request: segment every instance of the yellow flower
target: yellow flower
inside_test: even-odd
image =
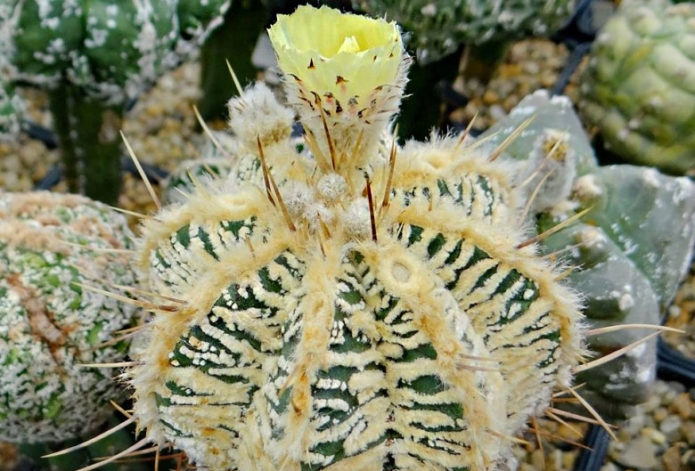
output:
[[[279,65],[285,73],[293,77],[309,95],[317,94],[323,102],[327,101],[333,109],[357,112],[367,107],[373,99],[372,95],[384,86],[398,84],[403,52],[402,40],[398,26],[394,23],[353,14],[345,14],[337,10],[324,6],[318,9],[307,5],[299,7],[292,15],[278,15],[277,21],[269,30],[269,36],[277,55]],[[316,96],[306,96],[312,100]]]

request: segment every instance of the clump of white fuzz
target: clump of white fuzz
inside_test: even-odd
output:
[[[347,183],[344,177],[336,173],[329,173],[322,176],[317,183],[317,188],[320,195],[323,199],[330,203],[334,203],[340,200],[346,193],[348,189]]]
[[[371,232],[370,214],[367,198],[360,198],[353,201],[344,212],[343,221],[346,232],[350,235],[357,238],[366,238]]]
[[[290,136],[294,119],[294,112],[280,104],[272,92],[265,84],[258,82],[246,89],[241,97],[232,98],[228,103],[229,119],[229,125],[233,132],[248,149],[255,151],[257,147],[257,139],[260,138],[262,145],[268,147],[284,141]]]

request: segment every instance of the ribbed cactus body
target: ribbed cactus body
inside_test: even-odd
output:
[[[95,285],[104,289],[112,289],[109,284],[133,285],[135,277],[126,262],[98,251],[131,248],[132,244],[125,218],[109,209],[81,197],[44,193],[0,194],[0,302],[0,363],[4,366],[0,382],[0,440],[17,442],[61,441],[82,435],[100,425],[110,415],[108,401],[122,396],[107,370],[81,368],[78,364],[120,361],[124,356],[121,346],[99,346],[114,337],[115,331],[129,326],[134,316],[134,308],[83,288],[81,284]]]
[[[508,149],[508,155],[518,160],[528,162],[528,171],[522,172],[529,205],[528,218],[543,232],[582,210],[591,208],[590,212],[568,228],[545,239],[542,243],[543,250],[573,267],[566,281],[584,297],[584,311],[592,327],[622,324],[658,324],[689,264],[695,237],[695,186],[687,179],[666,176],[653,169],[646,169],[628,165],[598,166],[589,141],[569,101],[564,97],[550,97],[543,91],[523,99],[511,113],[483,135],[493,145],[497,145],[526,120],[533,116],[533,120]],[[580,380],[588,383],[587,397],[606,414],[624,415],[620,404],[640,402],[646,398],[656,373],[656,339],[629,354],[582,374]],[[624,330],[590,338],[589,346],[599,354],[612,352],[642,338],[646,333],[638,328]]]
[[[231,125],[240,148],[236,167],[222,183],[199,185],[183,203],[169,206],[145,224],[139,251],[142,271],[149,290],[181,301],[177,308],[154,316],[134,356],[140,364],[129,373],[135,392],[134,414],[153,440],[175,444],[200,466],[221,471],[244,470],[483,470],[497,467],[510,457],[512,438],[532,416],[547,406],[554,388],[571,383],[571,371],[582,351],[577,298],[554,279],[558,272],[526,246],[514,163],[496,160],[480,141],[451,137],[399,147],[384,133],[401,97],[406,60],[395,24],[302,6],[291,18],[284,17],[270,30],[288,81],[287,93],[306,130],[307,151],[296,147],[290,135],[293,113],[276,102],[260,84],[230,103]],[[305,50],[315,28],[325,32],[323,52]]]
[[[12,61],[18,70],[18,78],[40,85],[55,86],[65,80],[81,87],[89,94],[116,104],[137,96],[144,88],[152,84],[165,71],[176,65],[192,51],[192,46],[201,42],[210,29],[218,25],[224,12],[229,7],[229,1],[216,0],[202,3],[175,0],[126,2],[102,1],[29,0],[13,3],[16,10],[12,39],[15,45]]]
[[[614,17],[607,22],[597,37],[582,87],[581,111],[587,121],[598,128],[608,148],[625,159],[643,164],[658,166],[672,173],[684,173],[695,169],[695,137],[692,132],[695,114],[695,6],[690,2],[674,4],[667,0],[650,2],[636,1],[625,2]]]
[[[454,172],[450,167],[476,167],[464,158],[444,161],[455,143],[451,141],[432,157],[442,168],[421,169],[418,176],[396,176],[389,215],[380,224],[377,242],[370,241],[366,202],[360,195],[345,197],[346,212],[332,206],[331,237],[320,243],[307,226],[291,232],[264,193],[252,188],[235,195],[195,196],[151,227],[151,234],[165,234],[151,261],[170,293],[189,300],[190,309],[156,319],[141,367],[134,376],[139,407],[153,435],[172,440],[199,464],[221,470],[246,469],[253,464],[268,471],[287,461],[303,469],[417,469],[422,466],[451,470],[467,467],[478,469],[503,457],[505,448],[498,437],[514,434],[536,409],[547,401],[554,385],[567,380],[578,347],[573,296],[552,280],[552,272],[529,251],[514,249],[522,234],[508,221],[518,215],[508,207],[509,189],[492,175],[473,170]],[[402,166],[415,165],[428,150],[419,149],[403,154]]]
[[[17,95],[13,86],[5,81],[0,76],[0,141],[13,139],[19,132],[21,128],[21,119],[25,106],[21,98]]]
[[[495,41],[501,41],[522,37],[527,35],[544,36],[550,35],[561,26],[570,13],[574,2],[570,0],[505,0],[501,1],[481,0],[448,0],[442,1],[420,0],[413,1],[391,0],[353,0],[354,6],[375,16],[385,16],[398,22],[408,31],[413,33],[413,48],[418,50],[418,58],[425,61],[434,60],[454,51],[462,43],[480,44]]]

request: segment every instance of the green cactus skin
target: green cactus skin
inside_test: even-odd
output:
[[[695,135],[692,131],[695,121],[695,3],[686,2],[675,5],[666,0],[646,1],[625,1],[616,14],[603,27],[596,39],[581,90],[580,110],[586,121],[600,131],[606,147],[628,161],[655,166],[674,174],[683,174],[695,171]]]
[[[413,40],[419,62],[426,62],[438,59],[456,50],[460,43],[475,44],[504,41],[530,35],[546,36],[552,34],[569,16],[574,2],[570,0],[505,0],[501,1],[481,0],[448,0],[442,1],[420,0],[409,1],[395,0],[353,0],[354,6],[375,16],[385,16],[398,22],[408,31],[414,34]]]
[[[86,284],[112,290],[109,284],[134,284],[134,273],[120,255],[105,254],[98,249],[130,249],[133,245],[125,218],[106,207],[79,196],[38,193],[0,193],[0,312],[0,362],[4,371],[0,381],[0,440],[15,442],[63,441],[86,433],[103,423],[110,414],[109,400],[123,397],[109,370],[80,368],[79,364],[120,361],[125,357],[122,346],[98,346],[113,337],[115,331],[130,326],[135,314],[133,307],[83,288],[74,283]]]
[[[528,160],[530,169],[536,169],[543,157],[538,148],[549,128],[566,134],[565,148],[572,150],[568,160],[577,168],[573,171],[553,172],[538,192],[547,204],[532,207],[529,216],[541,232],[583,209],[593,207],[580,221],[544,240],[541,247],[548,253],[564,250],[559,257],[571,266],[579,267],[567,277],[570,286],[583,295],[585,302],[584,312],[592,327],[633,323],[659,324],[661,314],[670,302],[691,258],[695,234],[695,187],[688,179],[668,177],[655,170],[625,165],[598,167],[588,139],[568,100],[563,97],[550,98],[543,92],[537,92],[523,100],[509,115],[483,135],[491,136],[490,145],[496,145],[532,114],[535,119],[508,148],[508,155],[519,160]],[[630,354],[580,375],[579,380],[587,382],[593,404],[609,416],[619,416],[626,413],[624,405],[645,400],[656,371],[656,339]],[[646,335],[643,330],[624,330],[591,338],[588,346],[599,353],[608,353],[631,343]],[[541,180],[537,177],[526,186],[529,193]],[[541,177],[553,167],[545,165]]]
[[[122,126],[124,110],[123,105],[106,105],[101,101],[85,95],[82,89],[66,82],[65,84],[49,91],[50,108],[54,119],[53,127],[57,135],[61,151],[61,160],[63,175],[71,192],[82,193],[100,201],[113,204],[117,202],[121,184],[121,137],[119,133]]]
[[[208,37],[201,48],[201,84],[202,94],[199,107],[202,116],[206,119],[225,117],[225,105],[230,98],[238,94],[225,61],[229,61],[240,83],[248,83],[256,80],[257,70],[251,62],[251,58],[259,36],[269,16],[268,9],[258,0],[236,0],[225,15],[224,24]],[[233,50],[229,44],[234,44]]]
[[[15,70],[12,79],[47,88],[50,94],[53,120],[63,155],[63,165],[71,191],[82,191],[92,198],[115,204],[120,186],[120,122],[126,102],[136,97],[164,73],[191,55],[213,27],[218,26],[224,13],[230,4],[229,0],[216,0],[203,3],[177,0],[122,2],[115,1],[15,0],[13,4],[11,39],[13,43],[11,62]]]
[[[0,141],[6,141],[14,139],[20,131],[21,127],[21,120],[25,107],[23,100],[16,93],[12,85],[3,81],[0,76]]]

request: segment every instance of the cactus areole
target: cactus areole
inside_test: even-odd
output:
[[[555,280],[559,272],[539,257],[521,229],[513,163],[495,159],[495,151],[472,139],[445,138],[398,147],[386,130],[399,105],[408,62],[396,24],[305,5],[289,16],[280,16],[269,32],[285,76],[288,99],[305,127],[308,153],[299,153],[290,136],[293,112],[276,102],[265,86],[252,87],[230,103],[231,125],[241,150],[230,177],[199,188],[182,204],[169,206],[146,224],[140,246],[141,264],[149,290],[179,301],[175,309],[155,314],[134,354],[140,364],[128,372],[134,389],[134,414],[153,442],[175,444],[199,466],[212,470],[492,470],[510,457],[512,438],[530,417],[547,407],[554,388],[568,385],[582,350],[577,297]]]

